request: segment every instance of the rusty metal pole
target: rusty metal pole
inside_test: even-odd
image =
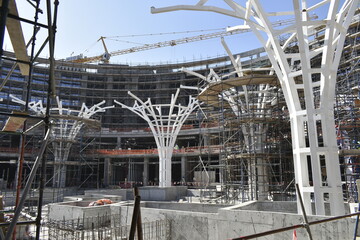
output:
[[[4,210],[3,201],[3,197],[4,196],[0,195],[0,210]],[[0,223],[4,223],[5,221],[4,215],[3,212],[0,212]],[[0,227],[0,239],[5,239],[5,238],[2,227]]]
[[[305,228],[304,224],[298,224],[290,226],[259,233],[257,233],[245,236],[227,239],[230,240],[245,240],[257,238],[270,235],[273,234],[287,231],[299,228]],[[360,211],[355,213],[327,218],[326,219],[318,220],[311,222],[309,222],[310,227],[312,225],[313,225],[325,223],[334,221],[349,217],[360,215]]]
[[[21,136],[21,144],[19,148],[20,154],[18,162],[17,176],[16,197],[16,201],[15,205],[17,210],[20,204],[21,198],[20,194],[22,186],[22,174],[24,161],[25,149],[26,135],[23,133],[26,131],[27,125],[27,121],[26,119],[23,126],[23,130]],[[28,113],[31,87],[32,74],[33,70],[34,58],[35,49],[36,35],[38,31],[38,26],[39,12],[35,11],[34,19],[33,34],[31,41],[32,45],[31,50],[31,54],[29,66],[29,75],[27,80],[26,93],[26,103],[24,111],[26,113]],[[14,225],[13,234],[12,239],[15,240],[16,236],[16,225]],[[40,0],[36,0],[36,9],[39,9],[40,4]]]
[[[304,226],[308,234],[310,240],[314,239],[312,237],[312,236],[309,224],[306,213],[304,205],[301,194],[299,187],[299,186],[297,183],[295,184],[297,193],[301,207],[304,220]]]
[[[140,196],[135,196],[134,205],[132,220],[131,225],[129,237],[129,240],[134,240],[135,238],[135,233],[137,225],[137,220],[139,215],[140,209]]]
[[[53,19],[51,13],[51,7],[50,0],[46,0],[47,12],[48,27],[49,43],[50,61],[49,74],[50,78],[48,84],[47,101],[45,121],[46,125],[45,129],[46,131],[51,127],[50,119],[51,97],[55,94],[55,90],[54,69],[55,69],[54,54],[55,36],[57,24],[57,17],[59,1],[57,0],[54,1],[54,14]],[[47,154],[45,151],[45,157],[42,158],[41,163],[40,182],[39,193],[39,197],[36,222],[36,234],[35,239],[38,240],[40,239],[42,212],[43,197],[44,193],[46,176],[46,164]]]
[[[35,161],[32,169],[30,173],[27,181],[24,187],[22,196],[21,197],[19,204],[16,208],[15,211],[13,218],[8,228],[7,233],[5,237],[6,240],[10,239],[15,228],[22,209],[24,205],[27,195],[30,189],[36,174],[36,172],[48,143],[50,134],[50,129],[48,129],[46,134],[43,140],[37,157]]]
[[[141,217],[141,209],[139,205],[139,207],[137,221],[136,225],[137,225],[138,240],[143,240],[142,222]],[[139,196],[140,198],[138,187],[134,187],[134,195],[135,197]]]

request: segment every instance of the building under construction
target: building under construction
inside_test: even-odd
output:
[[[170,180],[172,187],[187,188],[187,194],[172,200],[187,202],[199,216],[184,215],[189,222],[203,214],[220,214],[218,220],[242,217],[219,211],[220,208],[240,205],[245,210],[267,211],[267,202],[280,202],[273,212],[287,212],[291,203],[297,200],[297,194],[293,156],[292,129],[289,111],[281,84],[265,49],[260,48],[226,56],[173,64],[131,66],[106,62],[88,63],[94,59],[72,58],[64,60],[53,59],[53,43],[55,34],[50,30],[48,41],[51,60],[39,57],[33,50],[29,57],[24,43],[19,43],[20,47],[14,47],[15,52],[2,51],[1,71],[0,108],[1,137],[0,148],[0,191],[8,211],[15,211],[10,207],[22,205],[24,211],[31,215],[39,228],[43,204],[61,202],[69,195],[78,195],[93,191],[111,194],[121,192],[123,200],[134,200],[128,190],[136,186],[145,189],[161,185],[161,166],[159,145],[154,139],[153,121],[149,121],[115,102],[130,106],[150,99],[152,105],[165,106],[171,102],[178,89],[177,103],[182,106],[188,106],[193,96],[200,104],[183,122],[180,131],[174,135],[176,140],[171,151]],[[337,74],[334,112],[341,177],[343,201],[349,203],[358,203],[358,196],[356,181],[359,177],[360,145],[360,131],[359,59],[360,15],[357,9],[348,28]],[[176,223],[175,213],[162,213],[165,217],[155,223],[150,222],[162,214],[152,212],[156,207],[186,212],[190,210],[162,200],[158,206],[148,194],[141,197],[150,201],[145,203],[144,239],[180,239],[181,234],[172,232]],[[95,219],[96,239],[119,239],[131,229],[126,229],[132,206],[128,201],[124,205],[112,206],[108,216]],[[54,221],[46,225],[46,236],[51,239],[60,236],[64,239],[94,239],[94,222],[83,214],[82,218],[73,216],[72,226],[53,216]],[[15,39],[19,31],[15,0],[9,1],[8,29]],[[320,49],[326,40],[325,26],[320,25],[313,31],[311,49]],[[233,230],[235,234],[218,232],[228,232],[225,226],[218,224],[215,236],[231,238],[261,231],[243,231]],[[191,239],[213,239],[210,224]],[[341,227],[352,228],[351,220],[339,224],[334,240],[346,233]],[[289,43],[284,39],[289,54],[296,52],[300,45],[296,39]],[[324,158],[320,163],[323,186],[328,185],[325,163]],[[321,87],[314,87],[314,105],[320,105]],[[311,129],[310,124],[305,126],[304,137],[310,142]],[[325,145],[322,141],[324,132],[318,129],[318,147]],[[300,105],[306,105],[304,91],[299,90]],[[314,57],[311,61],[312,66],[321,66],[321,58]],[[50,29],[56,25],[56,20],[50,19],[46,28]],[[291,65],[295,70],[303,67],[297,60]],[[171,131],[175,126],[162,126],[161,131]],[[308,182],[313,182],[311,172],[316,169],[309,168]],[[169,114],[168,122],[172,115],[167,108],[160,115]],[[285,234],[272,239],[284,239],[289,235]],[[310,230],[298,231],[306,236]],[[321,216],[314,216],[311,220],[320,220]],[[0,222],[4,222],[3,213],[0,213]],[[282,226],[274,224],[269,228],[278,228]],[[202,206],[194,204],[190,201],[200,202]],[[264,213],[264,219],[269,219],[268,213]],[[320,81],[313,76],[312,82]],[[331,195],[323,194],[325,200]],[[106,229],[108,221],[112,227]],[[255,202],[256,206],[246,205]],[[296,79],[301,86],[302,80]]]

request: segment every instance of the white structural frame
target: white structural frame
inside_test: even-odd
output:
[[[197,99],[189,95],[189,101],[187,106],[183,106],[180,104],[175,104],[180,91],[180,89],[177,89],[176,94],[172,94],[170,104],[152,104],[150,97],[145,103],[132,93],[129,90],[128,94],[135,99],[135,104],[131,107],[123,104],[115,100],[114,102],[127,109],[133,112],[145,120],[149,125],[154,137],[158,149],[159,159],[159,187],[171,187],[171,160],[176,140],[176,139],[183,124],[191,113],[199,106]],[[169,111],[166,115],[164,110]]]
[[[207,11],[223,14],[244,20],[244,24],[227,29],[232,30],[236,28],[243,29],[250,28],[261,42],[265,49],[277,75],[281,85],[290,115],[295,173],[296,182],[299,186],[301,195],[304,202],[306,213],[313,214],[311,204],[314,199],[316,215],[325,215],[325,198],[330,204],[330,215],[341,215],[345,213],[335,128],[333,108],[334,102],[337,71],[342,51],[346,33],[359,2],[358,0],[345,0],[342,6],[339,0],[323,0],[311,6],[307,6],[307,0],[293,0],[294,11],[266,13],[259,0],[247,0],[245,7],[233,0],[222,0],[230,9],[213,6],[206,6],[207,0],[200,0],[194,5],[182,5],[160,8],[152,8],[152,13],[156,13],[183,10]],[[291,15],[295,17],[295,24],[279,29],[274,29],[270,21],[271,16]],[[311,44],[316,28],[324,26],[324,38],[322,46],[317,48],[311,48]],[[328,11],[325,19],[310,20],[309,12],[325,7]],[[298,52],[288,54],[285,50],[294,39],[298,44]],[[316,57],[321,59],[321,66],[313,67],[310,61]],[[289,38],[282,44],[278,38],[285,33],[291,34]],[[303,92],[305,97],[305,104],[301,104],[299,91]],[[319,136],[323,136],[323,142],[319,143]],[[298,212],[302,211],[298,199]],[[314,100],[319,94],[319,102]],[[292,68],[297,63],[298,68]]]
[[[65,162],[67,161],[71,147],[80,131],[84,125],[86,120],[88,120],[95,114],[101,112],[105,112],[106,109],[113,108],[114,106],[101,107],[105,102],[105,100],[89,108],[83,103],[80,110],[69,109],[64,107],[62,100],[61,101],[57,95],[56,99],[57,107],[50,108],[50,115],[52,120],[52,125],[50,135],[50,140],[52,144],[55,164],[54,167],[54,173],[52,179],[53,183],[53,187],[65,187],[66,179],[66,167]],[[27,104],[29,108],[38,115],[45,115],[46,108],[43,105],[42,100],[36,101],[32,101]],[[26,102],[10,94],[12,101],[26,106]]]
[[[271,90],[275,90],[268,84],[259,84],[259,89],[256,91],[248,90],[247,85],[243,85],[241,92],[237,91],[234,87],[223,91],[219,94],[219,100],[223,99],[228,102],[234,114],[239,118],[243,115],[247,115],[263,117],[266,113],[265,112],[266,105],[272,103],[267,100],[271,94]],[[250,187],[247,196],[242,199],[255,200],[267,200],[269,186],[269,181],[265,161],[263,158],[257,158],[255,162],[251,159],[248,159],[247,170],[250,173],[248,182]],[[236,60],[234,57],[224,39],[222,37],[221,42],[229,57],[234,68],[235,71],[219,76],[212,68],[207,76],[202,75],[186,68],[182,68],[182,71],[197,77],[205,81],[207,85],[198,89],[202,92],[206,91],[209,85],[220,82],[224,79],[230,78],[235,75],[238,77],[244,77],[244,71],[249,71],[253,72],[260,71],[268,71],[270,76],[274,74],[273,68],[262,68],[242,69],[241,56],[237,55]],[[264,150],[262,144],[265,140],[268,127],[267,122],[254,123],[250,120],[249,124],[241,124],[241,130],[244,137],[244,141],[247,153],[263,153]],[[257,94],[256,110],[254,110],[249,101],[249,94]],[[240,94],[244,99],[246,101],[241,101]]]

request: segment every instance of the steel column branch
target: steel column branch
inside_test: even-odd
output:
[[[248,0],[245,7],[233,0],[227,0],[223,1],[231,10],[213,6],[204,6],[208,1],[202,0],[194,5],[183,5],[161,8],[151,8],[152,13],[156,13],[183,10],[208,11],[223,14],[244,20],[243,24],[228,29],[241,28],[248,25],[263,45],[279,79],[290,114],[295,172],[296,181],[299,185],[306,211],[311,214],[312,194],[315,201],[315,215],[325,215],[325,197],[330,203],[330,215],[341,215],[345,212],[342,195],[342,187],[336,139],[333,109],[335,92],[336,74],[344,42],[346,32],[358,5],[359,0],[345,0],[342,6],[338,0],[321,1],[311,6],[307,6],[307,0],[301,0],[301,7],[298,0],[293,0],[294,9],[292,11],[271,13],[266,12],[261,5],[259,0]],[[270,16],[290,15],[295,17],[295,24],[280,29],[275,29],[270,22]],[[311,44],[313,35],[319,26],[324,26],[324,41],[321,47],[313,48]],[[328,13],[324,19],[311,20],[308,13],[321,7],[327,7]],[[297,40],[297,48],[293,48],[291,53],[286,52],[292,39]],[[280,36],[286,33],[291,35],[285,43],[280,42]],[[321,59],[321,66],[313,66],[311,61],[315,59]],[[323,137],[323,144],[318,140]],[[299,93],[304,93],[304,99]],[[314,101],[319,94],[319,100]],[[298,212],[301,207],[298,203]]]

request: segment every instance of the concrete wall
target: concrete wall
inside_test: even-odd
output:
[[[297,207],[297,203],[294,201],[272,201],[274,202],[268,201],[249,201],[237,206],[239,209],[244,210],[265,211],[277,212],[284,213],[292,213],[296,214],[298,212]],[[330,205],[329,203],[325,203],[325,211],[327,216],[330,216]],[[348,214],[350,213],[350,206],[348,203],[344,203],[345,213]],[[316,211],[315,210],[315,203],[312,203],[312,209],[313,215]],[[306,214],[311,215],[311,212]]]
[[[90,197],[97,196],[95,197],[106,198],[104,197],[105,195],[120,196],[122,200],[127,200],[127,192],[133,191],[130,189],[96,189],[94,190],[86,190],[84,191],[84,195]]]
[[[107,219],[111,216],[111,212],[110,205],[95,206],[87,207],[91,201],[76,201],[74,202],[67,202],[61,203],[49,204],[49,213],[48,217],[50,221],[69,221],[73,220],[77,223],[80,222],[85,229],[90,229],[94,223],[94,227],[100,227],[100,225],[106,224]],[[108,224],[111,222],[109,220]]]
[[[185,186],[160,187],[156,186],[150,186],[146,187],[139,187],[139,192],[142,201],[176,201],[187,195],[187,187]],[[134,198],[133,193],[133,189],[98,189],[96,190],[86,190],[84,194],[87,197],[93,197],[106,198],[106,196],[112,197],[116,196],[120,196],[122,200],[133,200]]]
[[[159,203],[159,208],[149,208],[145,206],[155,207],[155,203],[148,203],[144,202],[141,207],[141,214],[143,222],[150,222],[162,219],[166,219],[171,221],[171,239],[185,239],[208,240],[213,240],[233,238],[252,234],[303,223],[302,215],[291,213],[283,213],[266,211],[248,210],[242,210],[243,205],[217,209],[217,213],[205,212],[189,212],[192,210],[197,211],[201,211],[202,206],[195,207],[194,204],[189,205],[186,203],[177,203],[185,206],[173,207],[173,209],[164,209],[163,207],[171,207],[168,205]],[[316,225],[311,227],[313,238],[318,240],[339,239],[352,239],[355,225],[355,219],[348,218],[333,222]],[[110,206],[112,212],[116,212],[116,214],[121,214],[121,224],[130,224],[133,210],[132,205],[122,206],[115,204]],[[265,239],[292,239],[293,230],[287,232],[267,236]],[[297,229],[297,233],[298,239],[308,239],[305,229]],[[324,219],[324,217],[307,216],[309,221]],[[176,210],[172,210],[175,209],[180,209],[188,207],[188,211]],[[279,207],[278,204],[275,209]]]
[[[280,212],[283,213],[292,213],[296,214],[297,212],[297,204],[296,202],[284,201],[278,201],[274,202],[268,201],[250,201],[238,205],[237,204],[235,208],[239,210],[262,211]]]
[[[176,201],[185,196],[186,196],[187,192],[187,187],[185,186],[173,186],[171,187],[141,187],[139,188],[139,192],[142,201]]]
[[[142,205],[146,208],[153,208],[166,210],[165,209],[171,210],[195,212],[210,213],[217,213],[220,208],[228,207],[230,205],[212,204],[192,203],[187,203],[181,204],[174,202],[146,202]]]

